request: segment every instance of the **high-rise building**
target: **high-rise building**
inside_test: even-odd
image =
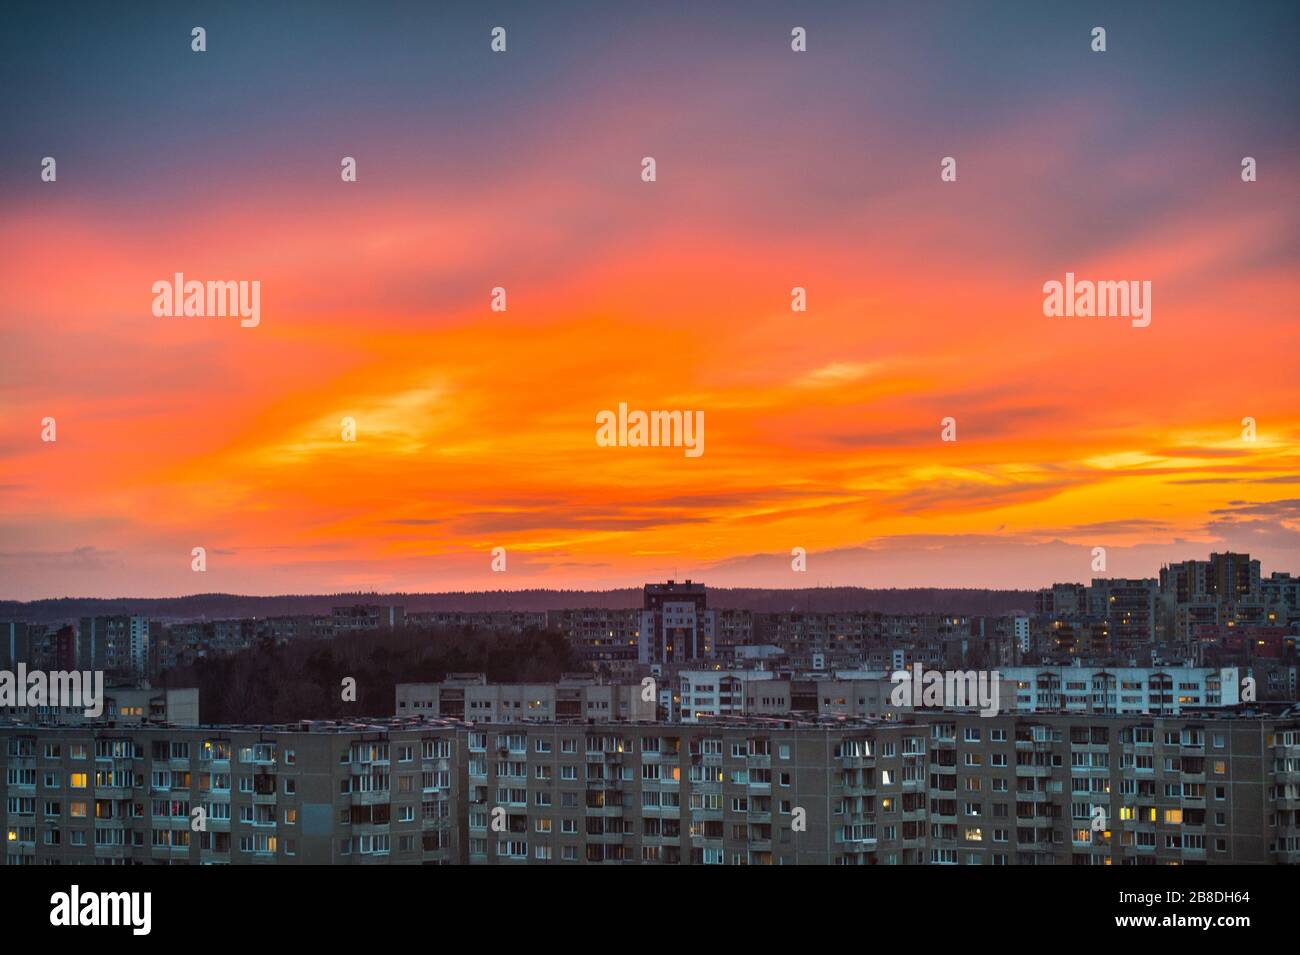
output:
[[[140,679],[148,675],[152,655],[151,650],[153,641],[162,635],[161,624],[142,616],[110,615],[81,618],[77,641],[77,669],[99,670]]]
[[[638,642],[638,662],[642,664],[671,664],[712,658],[714,654],[715,624],[716,613],[708,611],[705,586],[688,580],[682,583],[671,580],[663,584],[647,584],[644,589],[644,603],[640,618]]]

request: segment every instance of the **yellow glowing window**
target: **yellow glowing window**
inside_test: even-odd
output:
[[[12,830],[8,830],[7,837],[8,841],[12,842],[17,841],[17,837],[18,835],[16,830],[10,829]]]
[[[291,808],[285,810],[285,823],[291,825],[296,824],[297,820],[297,810]]]
[[[1157,821],[1157,811],[1155,807],[1148,809],[1149,815],[1149,821],[1153,822]]]
[[[84,771],[79,773],[72,773],[70,776],[70,784],[72,788],[86,788],[88,776]]]
[[[1126,807],[1121,807],[1120,814],[1121,820],[1132,820],[1136,818],[1136,813],[1134,808],[1125,806]]]
[[[1171,824],[1181,824],[1183,820],[1183,813],[1181,809],[1167,809],[1165,812],[1165,822]]]
[[[1226,764],[1222,761],[1215,761],[1214,766],[1214,772],[1218,775],[1223,775],[1226,770]]]

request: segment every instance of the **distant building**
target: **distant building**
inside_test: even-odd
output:
[[[569,644],[593,671],[607,674],[616,679],[631,679],[637,671],[639,663],[639,651],[641,611],[634,609],[582,608],[550,611],[545,614],[545,628],[562,633]]]
[[[332,634],[336,636],[348,633],[385,629],[397,629],[405,625],[404,608],[399,606],[361,605],[352,605],[332,608],[331,615]]]
[[[0,621],[0,669],[13,670],[18,662],[32,663],[32,647],[27,623],[20,621]]]
[[[194,726],[199,724],[199,690],[195,688],[157,688],[124,686],[106,686],[104,690],[102,712],[97,716],[87,716],[84,707],[39,706],[35,707],[0,707],[0,722],[45,725],[82,725],[127,726],[151,724],[185,726]]]
[[[1110,714],[1177,715],[1189,708],[1212,708],[1236,706],[1241,701],[1238,668],[1037,666],[1009,668],[1001,673],[1003,677],[1016,683],[1015,710],[1021,713],[1065,712]]]
[[[141,616],[113,615],[81,618],[77,639],[77,669],[98,670],[143,679],[149,675],[152,642],[162,635],[162,625]]]
[[[656,701],[653,695],[646,699],[642,684],[597,683],[589,674],[569,675],[552,684],[518,684],[488,683],[485,673],[451,674],[442,683],[403,683],[396,686],[395,714],[400,717],[411,716],[477,721],[506,720],[564,720],[651,721],[656,720]]]
[[[687,661],[710,659],[715,655],[715,631],[716,613],[708,611],[705,586],[688,580],[681,584],[671,580],[664,584],[647,584],[644,589],[644,605],[640,617],[638,644],[638,661],[642,664],[680,664]]]

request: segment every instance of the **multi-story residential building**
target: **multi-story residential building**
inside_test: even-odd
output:
[[[1016,684],[1015,711],[1021,713],[1068,712],[1126,714],[1178,714],[1188,708],[1232,707],[1240,703],[1240,673],[1237,668],[1036,666],[1007,668],[1000,675]]]
[[[5,779],[4,861],[9,864],[90,862],[325,863],[1059,864],[1252,864],[1300,862],[1300,713],[1241,718],[1198,713],[1167,717],[1072,714],[1037,716],[918,712],[901,721],[728,720],[677,726],[574,722],[450,724],[416,720],[216,728],[0,728],[0,767]]]
[[[1052,617],[1069,617],[1086,613],[1088,608],[1087,587],[1080,583],[1058,583],[1038,591],[1036,596],[1035,611],[1038,615]]]
[[[629,679],[636,673],[638,665],[641,610],[631,609],[583,608],[546,612],[544,621],[546,628],[561,633],[582,659],[592,670],[617,679]]]
[[[774,673],[758,670],[683,670],[677,671],[676,693],[665,687],[663,700],[668,719],[688,723],[704,719],[729,716],[742,716],[748,714],[749,685],[757,683],[766,683],[774,678]]]
[[[1162,613],[1165,619],[1165,632],[1171,638],[1185,641],[1193,639],[1200,628],[1232,624],[1263,624],[1268,622],[1268,606],[1260,577],[1260,562],[1243,553],[1211,553],[1209,561],[1189,560],[1161,567],[1159,576]]]
[[[597,683],[590,674],[569,675],[552,684],[511,684],[489,683],[484,673],[452,674],[442,683],[410,683],[396,685],[396,716],[418,716],[476,721],[540,720],[654,721],[657,714],[656,694],[639,684]]]
[[[1159,604],[1159,581],[1155,578],[1130,579],[1124,578],[1094,578],[1088,590],[1088,614],[1106,622],[1110,636],[1112,652],[1118,655],[1127,654],[1156,641],[1158,634]]]
[[[707,600],[705,586],[688,580],[682,583],[671,580],[664,584],[647,584],[644,589],[644,606],[640,615],[638,641],[638,662],[642,664],[681,664],[688,661],[710,659],[715,655],[715,626],[717,614],[707,609]]]
[[[1022,615],[1017,615],[1012,618],[1012,631],[1017,653],[1021,657],[1028,654],[1032,649],[1030,617]]]
[[[781,647],[792,665],[804,669],[824,669],[861,665],[866,648],[882,631],[882,615],[868,612],[790,612],[767,615],[755,629],[757,639]],[[909,639],[917,637],[923,630],[918,618],[909,618],[899,623],[900,629],[906,629]]]
[[[113,615],[81,618],[77,646],[77,669],[98,670],[142,678],[148,675],[152,652],[151,643],[161,635],[162,625],[141,616]]]
[[[331,623],[332,631],[335,636],[348,633],[381,629],[396,629],[402,627],[405,621],[404,608],[400,606],[386,606],[360,604],[347,606],[333,607],[331,611]]]
[[[264,618],[257,622],[257,635],[271,638],[277,644],[312,638],[313,618],[309,615],[289,615]]]
[[[714,644],[715,656],[725,665],[734,661],[740,648],[754,644],[754,615],[751,611],[739,609],[716,609],[715,614],[715,639]]]
[[[1052,619],[1043,644],[1043,652],[1046,657],[1057,658],[1087,657],[1092,658],[1109,658],[1113,652],[1110,626],[1107,620],[1083,615]]]
[[[262,863],[287,864],[448,863],[462,858],[458,780],[463,766],[454,727],[419,721],[390,721],[382,723],[314,723],[283,726],[175,728],[80,727],[0,728],[0,747],[5,783],[4,860],[7,864],[128,863]]]
[[[27,623],[22,621],[0,621],[0,669],[13,670],[19,662],[32,663],[31,635]]]
[[[529,629],[544,629],[547,623],[547,613],[542,611],[482,611],[474,612],[452,611],[423,611],[406,614],[406,626],[463,630],[490,630],[519,633]]]
[[[96,716],[86,716],[85,706],[22,706],[0,707],[0,719],[7,723],[45,725],[68,725],[97,724],[121,726],[148,724],[194,726],[199,724],[199,692],[197,688],[154,688],[130,686],[104,687],[101,713]]]
[[[1273,572],[1269,578],[1260,580],[1261,595],[1273,616],[1269,623],[1285,625],[1293,620],[1300,619],[1300,577],[1293,576],[1289,573]]]

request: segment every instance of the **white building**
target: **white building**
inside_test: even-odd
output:
[[[675,705],[669,715],[669,719],[691,724],[710,717],[744,715],[746,711],[746,690],[749,683],[773,680],[773,674],[769,671],[747,670],[683,670],[678,673],[679,685]]]
[[[1041,666],[1005,668],[1001,672],[1003,678],[1014,682],[1016,689],[1015,712],[1064,712],[1119,714],[1179,714],[1183,707],[1206,707],[1233,706],[1240,702],[1240,676],[1238,668]]]

